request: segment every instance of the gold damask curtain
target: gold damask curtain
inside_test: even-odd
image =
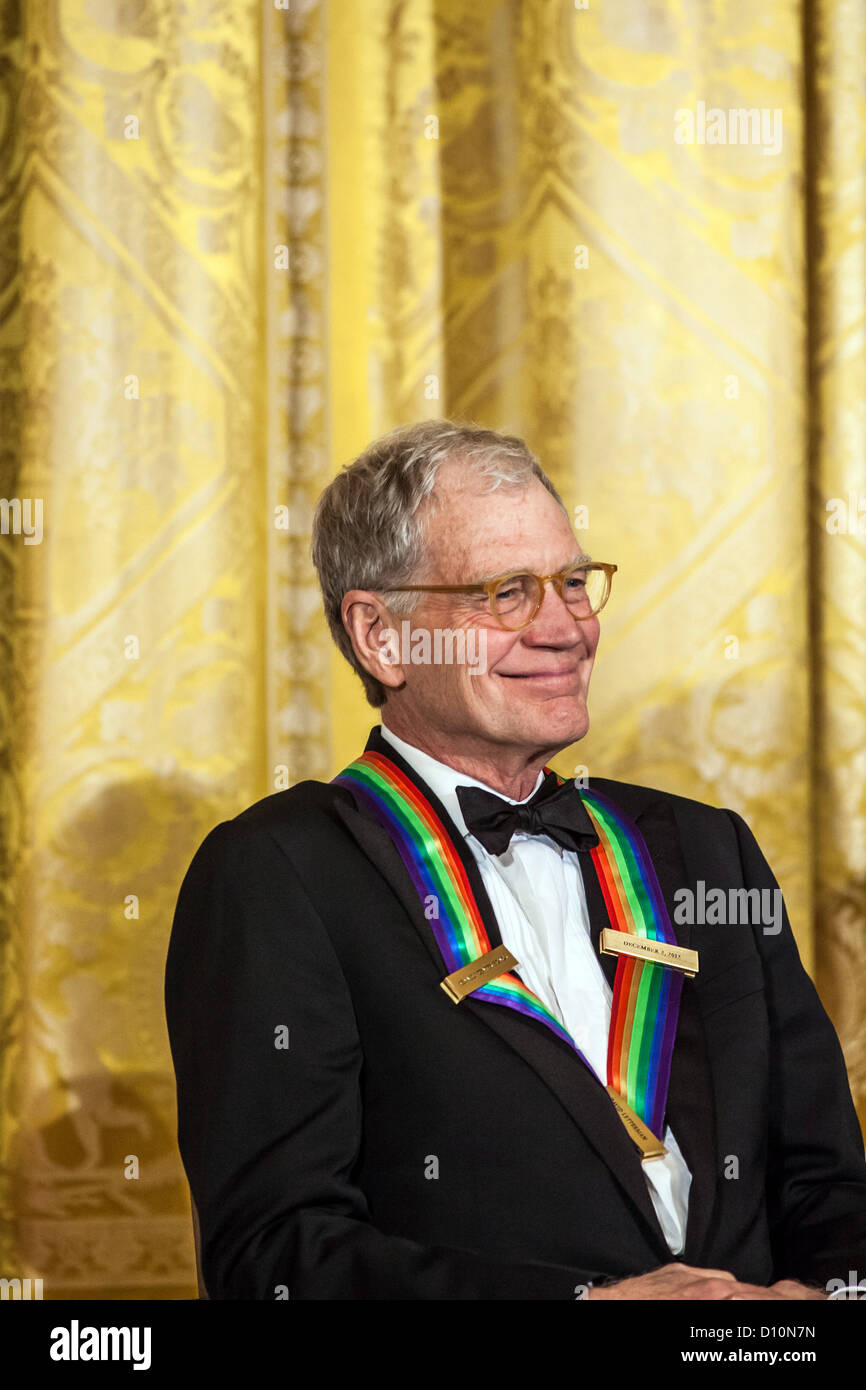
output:
[[[804,956],[836,1021],[860,1108],[866,1101],[866,543],[864,435],[864,59],[866,0],[719,0],[699,6],[619,0],[291,0],[291,8],[216,0],[28,0],[3,6],[0,126],[0,496],[9,504],[0,547],[2,826],[2,1274],[43,1277],[46,1297],[194,1297],[189,1198],[175,1144],[174,1085],[162,1012],[162,970],[176,891],[194,849],[212,825],[291,780],[329,777],[359,749],[374,716],[328,642],[307,552],[312,505],[327,479],[377,432],[422,415],[459,416],[525,434],[564,494],[594,554],[620,565],[594,677],[591,735],[558,762],[734,807],[747,818],[782,884]],[[781,111],[781,146],[677,142],[675,112],[699,108]]]

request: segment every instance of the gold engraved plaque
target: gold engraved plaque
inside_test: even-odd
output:
[[[599,949],[602,954],[623,955],[664,965],[680,971],[692,979],[699,971],[699,956],[697,951],[671,943],[657,941],[604,927],[600,934]]]
[[[606,1089],[629,1136],[640,1150],[644,1162],[663,1157],[668,1153],[665,1145],[655,1136],[615,1089],[607,1084]]]
[[[519,962],[507,947],[500,945],[484,955],[462,966],[441,980],[441,986],[453,1002],[457,1003],[483,985],[518,966]]]

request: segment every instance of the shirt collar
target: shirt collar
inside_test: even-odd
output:
[[[528,796],[519,801],[509,797],[502,797],[502,793],[479,780],[462,773],[443,763],[397,736],[382,723],[379,730],[382,736],[418,774],[439,799],[464,837],[469,835],[456,792],[457,786],[475,786],[491,792],[512,804],[521,804],[535,794],[544,779],[544,772],[540,770],[536,784]]]

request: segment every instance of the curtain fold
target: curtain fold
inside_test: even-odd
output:
[[[813,689],[813,820],[817,894],[815,924],[816,982],[838,1029],[862,1121],[866,1118],[866,748],[866,93],[862,82],[866,49],[866,7],[820,0],[805,10],[805,47],[814,60],[807,65],[805,87],[810,118],[807,140],[806,224],[809,231],[808,281],[810,338],[808,388],[811,409],[808,542],[813,578],[809,664]]]
[[[311,512],[325,482],[378,432],[423,416],[458,416],[524,435],[556,481],[592,554],[619,564],[593,679],[590,734],[556,765],[659,787],[737,810],[748,820],[782,885],[802,952],[839,1030],[860,1115],[866,1114],[866,462],[864,458],[864,187],[866,0],[772,0],[754,7],[518,0],[292,0],[292,5],[35,0],[3,10],[0,112],[0,498],[42,508],[43,536],[0,535],[0,977],[2,997],[0,1205],[3,1273],[44,1277],[45,1297],[194,1297],[190,1198],[176,1148],[174,1083],[162,1010],[162,972],[176,892],[194,850],[211,827],[260,797],[306,777],[329,778],[358,752],[376,715],[328,638],[309,556]],[[780,111],[781,142],[679,142],[680,112]]]
[[[2,218],[3,496],[43,502],[42,543],[2,536],[7,650],[2,687],[13,717],[5,730],[4,1070],[2,1095],[4,1272],[43,1276],[46,1297],[148,1297],[183,1295],[190,1280],[189,1196],[176,1150],[174,1093],[160,996],[167,932],[185,860],[211,827],[265,791],[265,470],[261,404],[263,388],[260,63],[260,8],[250,3],[234,11],[43,2],[5,10]]]

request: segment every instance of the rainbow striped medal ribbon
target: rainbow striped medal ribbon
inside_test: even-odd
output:
[[[613,928],[607,950],[638,941],[638,955],[620,954],[614,985],[608,1055],[608,1096],[645,1161],[667,1153],[659,1137],[663,1124],[682,978],[669,964],[645,956],[669,944],[679,953],[647,847],[634,823],[600,793],[580,792],[600,839],[591,854]],[[593,1071],[570,1034],[535,993],[513,972],[518,963],[506,946],[492,947],[463,864],[446,829],[430,802],[391,759],[369,750],[343,770],[333,781],[348,788],[389,833],[413,882],[448,973],[440,984],[455,1004],[470,994],[476,999],[504,1006],[539,1021],[574,1050],[582,1062]]]
[[[698,952],[678,945],[660,886],[645,840],[634,821],[604,794],[584,789],[580,794],[600,841],[590,854],[612,926],[600,933],[600,948],[603,954],[617,955],[608,1040],[607,1090],[617,1108],[624,1103],[658,1141],[661,1153],[644,1153],[645,1158],[662,1156],[666,1151],[661,1143],[683,978],[698,973]],[[627,1128],[631,1125],[627,1114],[620,1114]],[[634,1134],[635,1142],[641,1147],[641,1135]]]

